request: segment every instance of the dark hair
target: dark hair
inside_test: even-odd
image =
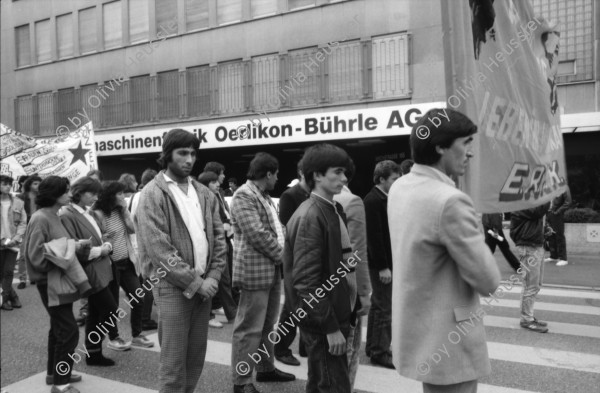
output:
[[[38,190],[38,194],[35,199],[35,203],[38,208],[50,207],[54,206],[59,198],[69,190],[69,181],[66,177],[50,176],[41,181]]]
[[[128,192],[133,193],[137,191],[137,184],[136,186],[137,181],[134,175],[129,173],[125,173],[120,176],[120,177],[118,181],[125,185],[125,192]]]
[[[14,181],[15,180],[11,177],[7,175],[0,175],[0,182],[5,183],[10,183],[12,186],[12,184]]]
[[[356,172],[356,167],[352,159],[352,158],[349,157],[349,164],[347,168],[346,167],[345,175],[347,179],[347,182],[350,183],[354,177]]]
[[[451,146],[456,139],[477,133],[477,127],[468,117],[461,113],[452,109],[442,109],[436,108],[430,110],[416,123],[411,132],[410,139],[411,153],[415,163],[426,165],[432,165],[436,163],[440,160],[441,156],[436,150],[436,146],[443,148],[447,148]]]
[[[181,148],[187,148],[191,147],[196,150],[200,147],[200,141],[194,134],[182,129],[171,129],[164,137],[162,147],[162,153],[157,161],[162,169],[166,169],[172,158],[172,154],[173,150]]]
[[[234,177],[232,177],[228,179],[228,183],[233,182],[236,186],[237,184],[237,179]]]
[[[23,192],[24,190],[24,183],[28,180],[30,176],[24,175],[23,176],[19,176],[18,180],[19,188],[19,192]]]
[[[94,170],[90,170],[86,175],[88,177],[93,176],[97,176],[99,181],[103,181],[104,178],[102,173],[101,171],[97,169],[92,169]]]
[[[71,188],[72,198],[71,197],[72,202],[76,204],[80,202],[81,195],[84,193],[89,192],[96,194],[99,194],[102,190],[102,186],[99,181],[92,177],[87,176],[81,178],[74,182]]]
[[[309,147],[306,151],[302,159],[302,170],[307,184],[311,190],[315,188],[314,174],[317,173],[324,175],[329,168],[338,167],[344,167],[347,171],[351,166],[351,160],[346,151],[336,146],[329,144],[319,144]]]
[[[100,193],[96,202],[93,207],[94,210],[101,210],[104,214],[108,215],[118,206],[116,200],[116,194],[125,191],[125,185],[117,181],[107,181],[102,183],[102,189]]]
[[[203,170],[205,172],[213,172],[217,174],[218,175],[222,174],[225,170],[225,166],[219,163],[220,162],[216,162],[212,161],[214,162],[207,162]]]
[[[39,175],[35,174],[34,174],[30,176],[29,176],[23,185],[23,191],[25,192],[29,192],[31,187],[31,184],[37,181],[37,182],[41,182],[43,180],[42,179]]]
[[[406,159],[402,161],[400,165],[401,174],[404,175],[408,174],[414,164],[414,161],[411,159]]]
[[[146,185],[150,182],[156,177],[157,173],[157,171],[153,169],[149,168],[145,170],[144,171],[141,176],[141,185],[142,187]]]
[[[303,176],[302,163],[302,159],[300,159],[297,164],[297,175],[298,179],[301,179],[302,174]]]
[[[204,172],[199,175],[198,177],[198,181],[202,184],[208,187],[209,183],[210,183],[214,181],[218,181],[218,176],[215,172],[209,171],[208,172]]]
[[[249,168],[247,174],[247,178],[251,180],[259,180],[264,178],[267,176],[267,172],[274,174],[278,171],[279,167],[278,160],[273,156],[267,153],[259,152],[255,156],[249,164]]]
[[[375,185],[380,184],[380,178],[382,177],[386,180],[388,180],[390,176],[394,173],[400,174],[400,168],[396,162],[389,160],[385,160],[376,164],[373,175],[373,181]]]

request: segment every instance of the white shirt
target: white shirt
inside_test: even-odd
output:
[[[187,195],[180,189],[175,181],[167,176],[165,172],[164,177],[168,186],[174,197],[179,211],[191,237],[194,254],[194,268],[201,275],[205,273],[207,262],[209,246],[205,231],[204,215],[200,206],[199,198],[193,185],[190,177],[187,178],[188,186]]]
[[[94,219],[90,214],[88,210],[85,210],[76,204],[72,203],[71,205],[88,220],[93,227],[100,238],[102,238],[102,235],[100,229],[97,224],[97,223]],[[90,253],[87,260],[91,260],[95,259],[101,255],[101,247],[96,247],[90,248]]]

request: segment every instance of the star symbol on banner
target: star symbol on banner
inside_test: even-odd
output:
[[[83,150],[81,141],[80,140],[79,145],[76,149],[68,149],[73,155],[73,157],[72,161],[70,165],[73,165],[76,161],[81,160],[86,166],[87,164],[85,157],[86,153],[90,151],[92,149],[84,149]]]

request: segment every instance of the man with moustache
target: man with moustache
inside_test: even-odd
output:
[[[461,113],[450,109],[432,109],[425,114],[413,128],[410,138],[412,157],[415,162],[410,173],[397,180],[391,187],[388,198],[388,219],[391,238],[393,264],[392,289],[392,338],[393,362],[400,375],[423,382],[423,393],[439,392],[475,393],[478,380],[491,372],[482,317],[474,320],[471,315],[481,315],[479,294],[487,296],[499,286],[500,276],[495,260],[485,242],[471,198],[456,188],[453,178],[464,175],[469,159],[473,156],[472,144],[477,128],[473,122]],[[455,344],[448,343],[448,333],[464,320],[474,323],[466,338]],[[437,363],[430,361],[432,348],[440,348],[444,344],[448,350],[448,358]]]
[[[144,276],[160,278],[153,290],[159,313],[158,335],[160,346],[159,393],[190,393],[194,392],[203,368],[207,345],[208,324],[211,307],[211,298],[215,295],[225,264],[226,247],[223,227],[219,215],[219,205],[215,196],[209,189],[195,181],[190,175],[195,162],[200,142],[196,136],[182,129],[172,129],[164,137],[161,156],[158,161],[163,170],[142,190],[136,216],[138,232],[138,248]]]
[[[295,380],[295,376],[281,371],[275,368],[273,342],[268,336],[277,321],[281,297],[281,269],[285,230],[278,217],[277,210],[268,192],[274,189],[277,179],[279,165],[276,158],[266,153],[257,153],[250,163],[246,183],[237,190],[231,202],[231,213],[234,232],[233,285],[241,290],[236,318],[234,323],[232,343],[232,376],[234,387],[234,393],[259,393],[252,383],[253,365],[257,364],[256,381],[261,382],[286,382]],[[258,364],[252,354],[259,354],[260,358]],[[248,364],[249,368],[235,367],[241,364]]]

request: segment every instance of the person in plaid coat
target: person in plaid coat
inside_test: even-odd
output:
[[[275,368],[274,361],[273,342],[268,338],[278,317],[281,294],[281,270],[284,240],[284,228],[279,220],[276,208],[268,193],[273,189],[277,181],[278,163],[277,158],[265,153],[258,153],[251,162],[247,176],[249,180],[236,191],[231,203],[232,222],[234,231],[233,286],[240,288],[240,298],[233,331],[232,354],[234,393],[258,393],[252,382],[253,365],[257,365],[257,381],[262,382],[275,381],[280,382],[291,381],[295,379],[294,375],[283,372]]]

